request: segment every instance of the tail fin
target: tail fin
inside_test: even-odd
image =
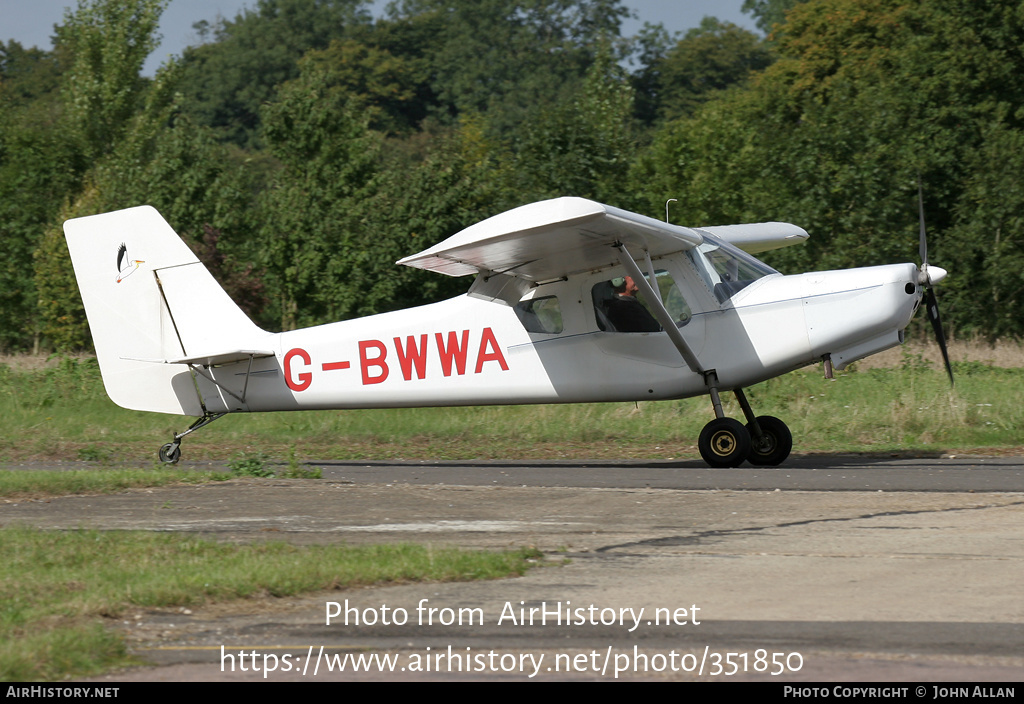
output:
[[[66,221],[64,229],[107,393],[114,402],[128,409],[201,416],[205,410],[188,365],[174,361],[206,355],[213,356],[236,350],[268,346],[271,335],[255,326],[219,285],[211,274],[154,208],[146,206]]]

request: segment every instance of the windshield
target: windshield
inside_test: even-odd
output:
[[[693,249],[689,250],[687,254],[707,285],[714,293],[719,302],[723,303],[741,290],[760,278],[778,272],[741,250],[723,241],[706,236],[704,243]]]

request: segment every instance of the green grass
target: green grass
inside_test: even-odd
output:
[[[185,439],[183,459],[221,461],[262,455],[262,464],[287,462],[290,468],[299,469],[303,460],[420,459],[698,458],[695,439],[712,414],[706,397],[679,401],[604,404],[299,412],[231,415]],[[996,367],[978,362],[957,363],[957,387],[951,391],[942,370],[907,351],[894,367],[842,372],[834,381],[825,381],[820,369],[808,368],[752,387],[747,392],[757,413],[781,417],[793,430],[795,452],[919,452],[1010,451],[1021,446],[1017,433],[1024,415],[1018,396],[1024,382],[1024,369]],[[89,460],[101,466],[152,466],[157,448],[190,422],[185,417],[125,411],[106,399],[94,360],[65,360],[50,369],[17,372],[0,365],[0,416],[5,419],[5,432],[0,438],[0,462],[43,460]],[[725,395],[729,415],[742,417],[730,394]]]
[[[0,498],[17,499],[40,496],[51,496],[83,494],[112,493],[132,488],[162,486],[179,483],[200,483],[231,478],[225,473],[192,472],[176,469],[137,469],[105,468],[62,471],[31,472],[9,471],[0,472]]]
[[[835,381],[827,381],[810,372],[798,372],[752,388],[750,395],[754,407],[785,419],[792,429],[796,451],[909,452],[1020,451],[1021,445],[1019,434],[1024,412],[1017,400],[1024,385],[1024,369],[1007,369],[971,363],[954,364],[956,387],[951,389],[946,374],[910,357],[902,367],[889,369],[876,368],[839,374]]]
[[[433,548],[429,545],[343,546],[293,546],[281,543],[230,545],[178,535],[120,532],[77,531],[69,532],[8,528],[0,530],[0,679],[7,681],[37,681],[89,675],[132,662],[120,637],[104,623],[133,613],[139,608],[196,606],[259,596],[283,597],[303,593],[375,584],[416,581],[456,581],[499,578],[523,574],[540,555],[530,548],[511,552],[482,552]]]

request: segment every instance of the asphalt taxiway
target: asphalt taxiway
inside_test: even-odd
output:
[[[136,653],[160,666],[114,675],[114,679],[266,679],[270,680],[393,679],[565,679],[762,679],[768,681],[1016,681],[1024,670],[1024,536],[1024,458],[915,458],[826,456],[794,458],[783,467],[710,470],[695,462],[312,463],[323,468],[323,480],[256,479],[0,504],[0,523],[63,529],[82,527],[187,532],[233,541],[276,539],[304,543],[426,542],[435,545],[499,548],[533,545],[545,552],[545,565],[520,578],[490,582],[396,585],[192,612],[144,610],[120,624]],[[394,655],[393,672],[362,673],[325,671],[347,655]],[[332,604],[377,622],[325,621]],[[383,606],[406,614],[405,623],[383,623]],[[772,675],[775,653],[785,661],[784,674]]]

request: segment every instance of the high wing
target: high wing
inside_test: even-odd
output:
[[[704,242],[702,235],[691,229],[677,226],[582,198],[564,197],[525,205],[489,218],[459,232],[429,249],[402,259],[397,263],[453,276],[481,273],[502,274],[535,283],[559,279],[573,274],[618,264],[617,251],[611,247],[617,243],[625,244],[638,252],[645,251],[652,257],[690,249]]]
[[[627,245],[631,250],[655,257],[689,249],[702,243],[706,234],[725,240],[752,254],[800,243],[809,237],[804,230],[788,223],[774,222],[694,228],[681,227],[582,198],[564,197],[525,205],[484,220],[421,252],[402,259],[397,263],[453,276],[483,273],[487,275],[501,274],[532,284],[553,280],[619,263],[612,246],[618,243]]]

